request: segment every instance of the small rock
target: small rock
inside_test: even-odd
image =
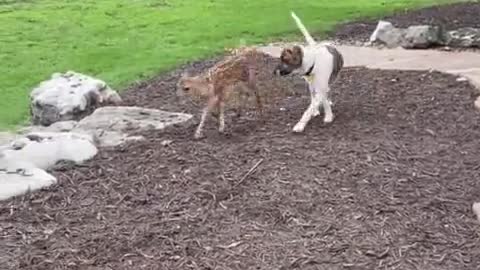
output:
[[[19,150],[25,147],[31,140],[28,138],[19,138],[21,139],[14,140],[10,145],[10,149],[17,150]]]
[[[464,82],[468,81],[468,79],[464,77],[460,77],[455,80],[458,82]]]
[[[475,106],[477,110],[480,110],[480,96],[478,97],[477,98],[474,103],[474,107]]]
[[[478,221],[480,222],[480,202],[475,202],[474,204],[473,202],[472,209],[473,211],[476,216]]]
[[[444,51],[452,51],[452,48],[448,46],[446,46],[441,49]]]
[[[46,235],[52,235],[55,231],[52,229],[46,229],[42,232]]]
[[[432,136],[435,136],[436,134],[433,130],[426,128],[428,129],[425,129],[426,132]]]
[[[360,47],[364,45],[364,42],[360,41],[355,41],[354,44],[354,46],[356,46]]]
[[[161,145],[166,147],[167,146],[171,145],[173,141],[171,140],[163,140],[161,143]]]

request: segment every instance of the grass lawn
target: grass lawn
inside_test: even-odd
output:
[[[12,128],[28,119],[28,95],[32,87],[55,72],[71,70],[95,76],[106,81],[118,90],[135,80],[150,77],[186,61],[205,57],[217,53],[226,46],[236,46],[242,38],[249,44],[267,41],[283,34],[300,35],[289,14],[289,10],[294,10],[312,32],[323,33],[339,22],[361,16],[373,16],[404,7],[416,7],[437,3],[454,2],[446,0],[240,0],[57,0],[0,0],[0,129]]]

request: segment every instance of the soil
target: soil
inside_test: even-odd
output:
[[[175,126],[162,131],[146,133],[147,140],[100,152],[95,159],[74,169],[53,171],[60,182],[54,187],[0,203],[0,269],[324,269],[457,269],[480,269],[480,227],[471,210],[472,202],[480,200],[480,143],[480,121],[472,103],[477,91],[466,82],[458,82],[455,77],[435,72],[382,71],[361,69],[344,69],[332,90],[336,120],[325,126],[321,116],[312,120],[303,134],[292,134],[291,129],[308,105],[309,97],[302,79],[293,77],[281,80],[282,86],[294,90],[291,95],[268,105],[263,120],[247,115],[227,118],[228,133],[223,135],[215,131],[216,121],[208,122],[205,140],[192,140],[195,125]],[[181,100],[175,96],[175,85],[179,75],[185,69],[199,71],[213,64],[214,60],[199,62],[132,87],[123,94],[127,104],[199,114],[199,106]],[[274,68],[274,59],[264,61],[266,76]],[[263,85],[276,85],[267,80]]]
[[[441,26],[448,30],[454,30],[465,27],[472,27],[476,28],[480,27],[480,3],[458,3],[456,4],[451,4],[431,7],[418,10],[406,10],[394,13],[393,15],[383,17],[383,19],[391,22],[394,26],[404,28],[414,25],[418,25],[425,24]],[[367,42],[374,31],[378,23],[378,19],[363,19],[341,25],[337,27],[333,35],[334,39],[348,43],[363,42]]]

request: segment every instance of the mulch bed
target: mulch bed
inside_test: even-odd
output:
[[[408,10],[397,12],[392,15],[384,17],[383,19],[391,22],[394,26],[404,28],[414,25],[418,25],[425,24],[442,26],[447,30],[455,30],[464,27],[472,27],[476,28],[480,27],[480,3],[459,3],[432,7],[417,10]],[[377,25],[379,19],[364,19],[341,25],[337,27],[332,37],[337,40],[350,43],[361,42],[367,42]]]
[[[246,114],[239,119],[228,117],[228,135],[216,133],[214,120],[209,122],[204,140],[192,141],[194,125],[180,126],[146,134],[147,140],[101,152],[95,159],[74,170],[54,171],[60,183],[50,189],[0,203],[0,269],[328,269],[480,269],[480,227],[471,210],[472,202],[480,200],[480,143],[480,114],[473,109],[474,88],[465,82],[457,82],[455,77],[441,73],[344,69],[333,88],[335,120],[331,125],[324,125],[320,116],[312,120],[303,134],[292,134],[291,129],[306,108],[309,99],[304,82],[298,78],[283,79],[282,85],[294,90],[294,94],[268,106],[264,123]],[[154,108],[197,113],[199,108],[174,96],[179,70],[133,87],[124,94],[127,103]],[[211,65],[213,60],[187,66],[191,70],[199,70]],[[265,70],[271,73],[275,60],[265,61]]]

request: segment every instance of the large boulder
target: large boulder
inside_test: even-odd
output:
[[[56,178],[45,171],[51,169],[61,162],[81,163],[94,157],[98,151],[91,136],[85,134],[46,132],[34,132],[25,135],[13,141],[7,145],[0,146],[0,200],[23,194],[27,192],[43,188],[56,183]]]
[[[445,35],[444,40],[445,38],[445,45],[452,47],[460,47],[464,48],[475,47],[480,47],[480,28],[474,28],[468,27],[466,28],[462,28],[452,31],[448,31]]]
[[[5,200],[10,198],[14,196],[21,195],[25,193],[47,187],[57,182],[56,178],[50,174],[43,170],[35,167],[25,168],[22,166],[15,166],[8,169],[0,169],[0,200]]]
[[[30,95],[31,101],[31,113],[33,124],[48,126],[58,121],[73,120],[79,120],[93,112],[98,107],[103,104],[119,104],[121,99],[117,92],[113,90],[103,81],[71,71],[62,74],[58,73],[53,74],[49,80],[43,82],[33,90]]]
[[[384,45],[390,48],[401,46],[404,39],[405,34],[405,30],[394,27],[393,24],[387,21],[380,20],[377,25],[375,30],[370,37],[370,42]]]
[[[11,165],[16,166],[19,164],[25,164],[21,166],[41,168],[39,169],[49,169],[60,161],[71,161],[75,163],[81,163],[94,157],[98,151],[95,145],[94,138],[87,134],[82,134],[66,132],[32,132],[21,138],[15,140],[8,145],[3,147],[0,151],[0,169],[8,169],[7,167]]]
[[[480,28],[474,28],[468,27],[446,32],[442,27],[430,25],[416,25],[405,28],[397,28],[393,26],[393,24],[387,21],[380,20],[370,38],[370,42],[373,43],[384,45],[390,48],[397,47],[402,47],[408,49],[424,49],[439,45],[444,46],[461,48],[480,47]]]
[[[402,47],[408,49],[425,49],[434,46],[442,44],[442,33],[440,28],[435,26],[425,25],[420,25],[416,26],[411,26],[406,29],[403,38],[401,42]]]
[[[108,147],[119,145],[130,140],[143,140],[142,136],[132,136],[132,133],[153,130],[160,130],[172,125],[184,123],[192,119],[192,115],[181,113],[176,113],[159,110],[136,107],[116,106],[106,106],[97,109],[94,113],[81,120],[72,131],[79,133],[85,133],[94,136],[99,146]]]
[[[398,28],[394,27],[393,24],[387,21],[380,20],[370,38],[370,42],[387,46],[388,48],[401,47],[408,49],[425,49],[437,45],[442,44],[442,32],[440,28],[435,26],[423,25],[410,26],[406,29]]]

